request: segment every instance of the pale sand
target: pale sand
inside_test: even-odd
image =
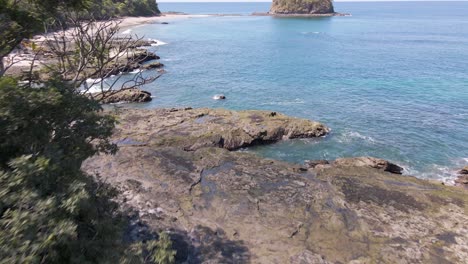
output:
[[[118,19],[120,22],[119,26],[122,30],[123,29],[140,25],[144,24],[159,23],[166,22],[177,19],[184,19],[202,17],[206,17],[211,16],[213,15],[199,15],[179,14],[162,14],[161,16],[147,17],[126,17]]]

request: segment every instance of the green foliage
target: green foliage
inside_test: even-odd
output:
[[[91,7],[87,11],[95,18],[106,18],[110,17],[131,16],[152,16],[160,14],[157,4],[155,0],[96,0],[91,3]]]
[[[324,13],[330,13],[334,12],[333,4],[333,0],[273,0],[272,9],[275,13],[281,13],[304,14],[309,14],[313,13],[317,14]]]
[[[161,239],[133,245],[123,243],[124,232],[128,226],[128,217],[123,214],[116,200],[117,190],[104,182],[97,176],[85,174],[81,169],[83,161],[92,156],[100,153],[113,154],[118,149],[109,139],[116,121],[102,112],[100,104],[77,91],[72,85],[58,78],[53,78],[42,83],[42,88],[32,88],[28,85],[19,85],[15,79],[2,77],[4,65],[0,64],[0,263],[173,263],[175,253],[168,235],[160,234]],[[131,7],[133,12],[147,12],[146,7],[156,13],[157,3],[147,0],[120,1],[96,0],[0,0],[0,60],[14,48],[24,38],[41,30],[44,25],[62,20],[71,12],[87,14],[100,2],[116,14],[129,11],[124,7]]]
[[[90,6],[90,2],[87,0],[0,0],[0,58],[1,58],[10,52],[13,48],[17,46],[22,39],[29,37],[34,33],[38,32],[44,29],[45,23],[60,19],[63,10],[82,10]]]
[[[2,78],[0,82],[0,250],[0,259],[5,263],[82,263],[87,261],[96,263],[118,258],[119,254],[114,252],[114,248],[120,248],[124,218],[117,213],[118,205],[110,199],[115,196],[116,191],[81,172],[80,167],[83,160],[98,152],[113,153],[116,147],[108,142],[107,138],[111,133],[115,121],[108,116],[99,114],[100,106],[95,102],[91,101],[63,83],[53,82],[47,84],[47,88],[33,89],[18,86],[12,79]]]
[[[172,250],[172,243],[169,237],[166,233],[160,233],[159,240],[153,240],[148,243],[148,248],[150,261],[155,262],[153,263],[161,264],[174,263],[176,251]]]
[[[166,233],[159,233],[159,240],[152,240],[145,243],[141,242],[133,244],[128,250],[127,258],[124,259],[122,264],[143,263],[168,264],[175,263],[175,259],[176,251],[172,249],[172,243],[169,237]]]
[[[119,206],[113,199],[118,194],[115,189],[89,175],[84,174],[80,168],[83,161],[87,158],[98,153],[114,153],[116,148],[109,140],[115,121],[112,117],[102,114],[100,105],[61,81],[52,80],[45,84],[44,88],[32,88],[19,86],[14,79],[0,78],[0,263],[116,263],[134,260],[128,263],[173,263],[174,253],[167,235],[162,235],[159,241],[148,242],[146,248],[138,251],[138,246],[130,246],[123,243],[123,233],[128,224],[125,216],[118,210]]]
[[[29,38],[33,34],[49,30],[67,26],[67,20],[70,15],[88,19],[107,19],[112,17],[127,16],[151,16],[161,14],[155,0],[0,0],[0,59],[8,54],[14,48],[25,38]],[[0,77],[2,74],[2,66],[0,61]]]

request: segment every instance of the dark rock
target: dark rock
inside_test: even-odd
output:
[[[104,71],[106,74],[106,76],[92,76],[92,78],[96,78],[109,77],[112,75],[117,75],[121,73],[126,73],[131,72],[140,68],[140,64],[130,61],[129,62],[121,64],[116,64]]]
[[[464,175],[459,175],[455,180],[455,185],[458,186],[462,187],[466,189],[468,189],[468,174],[462,174]]]
[[[115,103],[135,103],[148,102],[152,100],[151,93],[135,88],[119,90],[114,90],[101,93],[92,94],[92,97],[97,100],[104,104]]]
[[[214,95],[213,98],[215,100],[222,100],[226,99],[226,96],[222,94],[217,94],[219,95]]]
[[[140,64],[153,60],[157,60],[161,58],[154,53],[149,51],[143,50],[145,51],[139,51],[134,53],[128,60],[134,63],[138,63]]]
[[[161,24],[162,24],[166,25],[170,23],[166,22],[161,22]]]
[[[314,168],[318,165],[327,165],[331,163],[327,160],[307,160],[306,162],[305,160],[305,165],[309,168]]]
[[[377,169],[397,174],[402,174],[403,168],[397,165],[385,160],[371,157],[356,157],[354,158],[344,158],[338,159],[333,162],[333,165],[345,166],[362,167],[368,167]]]
[[[464,168],[459,171],[459,174],[466,175],[464,174],[468,174],[468,166],[465,166]]]
[[[129,49],[134,49],[142,47],[146,47],[153,46],[151,45],[158,43],[154,40],[148,39],[138,39],[136,40],[131,37],[120,37],[113,40],[113,42],[114,46],[118,47],[119,45],[123,45],[128,46]]]
[[[142,68],[145,69],[158,69],[164,67],[164,64],[163,64],[159,62],[153,62],[149,63],[142,65]]]

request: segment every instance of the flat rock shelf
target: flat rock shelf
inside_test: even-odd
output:
[[[385,171],[390,165],[379,160],[366,158],[336,162],[316,162],[311,167],[267,159],[248,153],[233,150],[257,144],[272,143],[279,140],[304,137],[319,137],[327,134],[329,130],[325,125],[312,121],[289,117],[279,113],[263,111],[232,111],[220,109],[189,109],[159,109],[151,110],[121,109],[111,112],[119,122],[112,139],[120,146],[116,155],[100,155],[87,160],[83,166],[86,171],[99,174],[112,184],[121,188],[124,203],[137,211],[145,226],[153,231],[166,230],[171,234],[177,253],[177,262],[202,263],[460,263],[468,259],[468,192],[462,189],[401,175]]]

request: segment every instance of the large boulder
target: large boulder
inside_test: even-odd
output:
[[[392,173],[398,174],[402,174],[403,168],[395,164],[385,160],[377,158],[371,157],[354,157],[352,158],[344,158],[336,159],[333,163],[333,165],[343,166],[362,167],[366,167],[373,168]]]
[[[332,0],[273,0],[272,5],[270,10],[270,14],[302,14],[306,15],[315,14],[334,14],[334,9]]]
[[[132,89],[114,90],[99,93],[95,93],[91,95],[93,99],[98,100],[101,104],[122,103],[137,103],[148,102],[152,100],[151,93],[146,91],[141,90],[137,88],[130,88]]]

